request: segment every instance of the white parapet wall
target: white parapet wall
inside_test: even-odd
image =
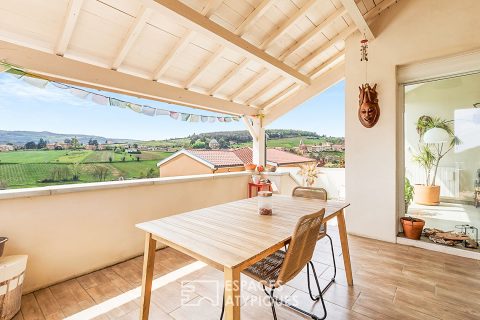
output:
[[[247,184],[251,174],[246,172],[216,174],[117,182],[94,183],[70,186],[57,186],[17,190],[0,191],[0,235],[9,237],[4,255],[27,254],[29,259],[26,275],[25,293],[123,261],[132,257],[142,254],[144,243],[144,233],[134,227],[137,223],[214,205],[237,200],[247,197]],[[271,176],[282,193],[288,194],[295,184],[288,174],[273,174]]]
[[[318,177],[313,186],[326,189],[329,199],[345,200],[345,168],[318,168]],[[281,172],[288,172],[298,185],[304,185],[302,176],[298,174],[299,168],[293,167],[281,167],[276,171]]]

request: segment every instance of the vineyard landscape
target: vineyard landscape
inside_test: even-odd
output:
[[[209,149],[209,142],[216,139],[221,149],[244,147],[253,145],[248,131],[237,131],[194,134],[188,137],[163,140],[139,141],[124,139],[111,139],[95,136],[69,135],[46,132],[10,131],[0,131],[0,189],[11,189],[94,182],[125,180],[159,177],[159,172],[156,163],[183,148],[192,148]],[[306,144],[303,155],[317,159],[322,166],[343,167],[344,151],[333,150],[313,152],[308,146],[327,144],[344,145],[344,138],[323,136],[312,132],[293,130],[267,130],[267,146],[299,154],[299,145]]]

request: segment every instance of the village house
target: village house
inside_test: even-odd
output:
[[[160,171],[160,177],[164,177],[219,173],[245,171],[244,165],[253,162],[253,153],[251,148],[238,148],[240,149],[220,150],[203,150],[189,149],[191,150],[182,149],[169,157],[156,164]],[[267,148],[267,165],[278,167],[294,167],[306,163],[315,162],[316,160],[276,149]]]
[[[3,144],[5,145],[0,145],[0,152],[14,151],[15,149],[16,148],[12,145],[11,145]]]

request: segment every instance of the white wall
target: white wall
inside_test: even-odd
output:
[[[29,255],[24,291],[28,292],[43,287],[120,262],[143,253],[144,233],[134,226],[138,223],[213,205],[238,200],[247,197],[247,184],[251,175],[246,172],[200,175],[183,177],[148,179],[133,181],[96,183],[71,186],[57,186],[17,190],[0,191],[0,235],[9,237],[4,255],[23,254]],[[290,194],[293,187],[291,176],[285,174],[270,174],[275,181],[281,193]]]
[[[334,199],[345,200],[345,168],[318,168],[319,173],[318,178],[313,186],[314,187],[322,188],[326,189],[329,199]],[[289,172],[296,181],[298,185],[303,185],[303,180],[302,176],[298,174],[299,168],[289,167],[281,167],[276,170],[279,172]]]
[[[378,36],[369,45],[368,79],[370,83],[378,83],[378,88],[381,112],[380,120],[373,129],[365,129],[359,122],[357,117],[358,101],[358,86],[366,81],[364,64],[360,62],[359,49],[361,35],[357,32],[346,41],[346,150],[346,196],[351,205],[347,212],[348,232],[373,238],[394,242],[396,238],[397,210],[397,170],[403,172],[402,168],[397,166],[397,162],[402,163],[403,152],[399,142],[402,134],[401,122],[402,110],[397,107],[397,87],[396,72],[397,66],[480,48],[480,38],[477,31],[480,30],[480,1],[474,0],[451,1],[447,0],[402,0],[378,17],[372,26],[373,32]]]

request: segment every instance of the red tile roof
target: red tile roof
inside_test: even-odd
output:
[[[226,167],[243,166],[244,164],[241,159],[238,158],[237,155],[230,150],[200,150],[192,149],[190,150],[185,150],[189,153],[210,163],[216,167]]]
[[[253,153],[250,147],[231,150],[195,150],[197,149],[185,150],[189,153],[210,163],[216,167],[229,167],[242,166],[253,161]],[[275,164],[279,166],[283,165],[299,163],[312,162],[316,160],[301,156],[285,151],[274,149],[267,149],[267,161]]]

